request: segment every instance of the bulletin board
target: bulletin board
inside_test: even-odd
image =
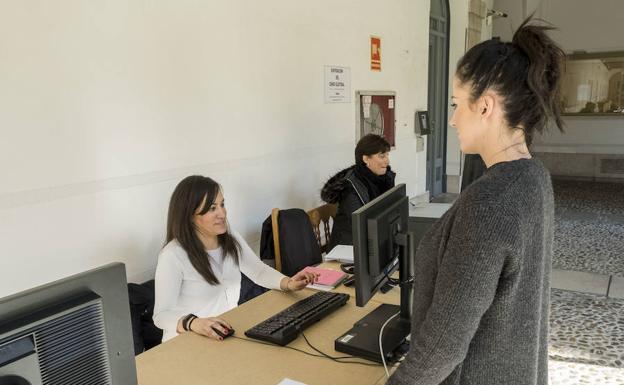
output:
[[[396,93],[393,91],[356,91],[356,139],[358,140],[363,136],[370,133],[378,134],[384,137],[393,148],[395,145],[395,125]]]

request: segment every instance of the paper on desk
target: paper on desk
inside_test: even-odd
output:
[[[282,381],[276,385],[307,385],[305,384],[291,379],[285,378]]]
[[[326,255],[324,260],[327,261],[335,260],[346,263],[354,263],[353,246],[349,245],[337,245]]]

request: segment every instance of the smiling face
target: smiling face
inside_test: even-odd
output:
[[[205,197],[200,205],[196,210],[193,219],[196,229],[203,237],[215,237],[227,232],[227,214],[222,193],[219,191],[213,203],[209,207],[205,207],[207,203]]]
[[[455,76],[453,83],[453,94],[451,98],[451,105],[454,111],[449,122],[450,125],[456,129],[460,145],[461,151],[468,154],[472,154],[481,153],[482,147],[486,141],[487,130],[483,120],[483,108],[478,101],[473,103],[470,99],[470,89],[469,85],[461,84]]]
[[[370,155],[363,155],[363,161],[371,171],[375,174],[380,176],[386,174],[389,163],[389,156],[388,152],[381,152],[376,154]]]

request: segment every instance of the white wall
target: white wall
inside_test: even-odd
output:
[[[624,2],[619,0],[597,0],[589,2],[580,0],[534,0],[527,3],[527,14],[537,8],[537,15],[548,21],[559,29],[551,35],[567,53],[580,50],[591,52],[624,50],[624,43],[622,36],[624,21]],[[563,135],[552,129],[542,137],[537,136],[534,141],[534,151],[593,153],[601,153],[606,154],[621,153],[619,149],[624,143],[624,118],[594,117],[579,117],[565,116],[564,120],[566,131]],[[509,33],[511,21],[514,31],[523,19],[523,15],[517,12],[518,2],[511,0],[495,0],[494,8],[510,13],[510,20],[500,19],[494,23],[493,34],[505,37]]]
[[[130,280],[151,278],[163,239],[168,199],[178,180],[195,172],[213,177],[223,184],[231,222],[251,243],[257,245],[261,223],[273,207],[313,207],[320,203],[318,192],[323,181],[335,171],[351,164],[355,137],[355,103],[323,104],[323,65],[350,66],[352,90],[396,90],[397,145],[390,162],[411,196],[425,190],[425,152],[415,153],[414,111],[426,107],[429,2],[395,1],[380,5],[372,0],[299,2],[274,0],[260,2],[177,0],[79,2],[68,0],[11,0],[0,3],[0,170],[0,242],[4,247],[0,260],[0,296],[112,261],[125,261]],[[369,71],[369,35],[382,37],[382,73]]]

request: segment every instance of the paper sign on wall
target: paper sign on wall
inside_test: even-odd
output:
[[[351,103],[350,86],[350,67],[329,66],[325,66],[325,103]]]

